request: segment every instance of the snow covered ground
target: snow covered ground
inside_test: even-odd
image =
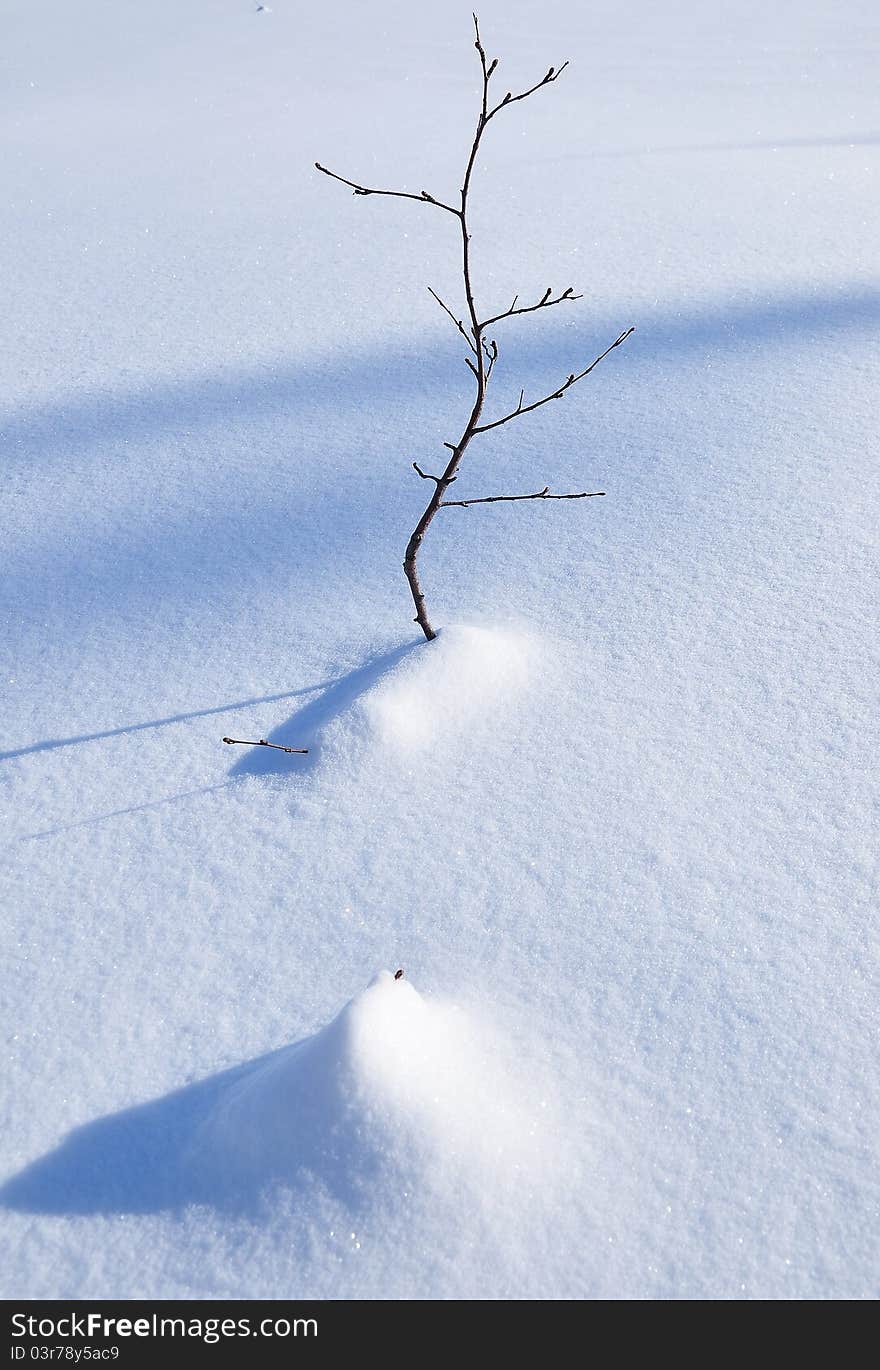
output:
[[[605,489],[605,500],[448,510],[430,530],[421,565],[439,639],[419,641],[399,562],[426,494],[409,463],[439,461],[471,393],[460,342],[424,287],[458,298],[458,240],[448,216],[402,201],[356,198],[313,171],[316,158],[348,177],[454,197],[472,132],[478,77],[467,5],[253,5],[246,0],[0,1],[3,564],[3,959],[2,1292],[8,1296],[875,1297],[878,1291],[877,708],[878,61],[877,6],[852,0],[612,5],[487,0],[479,17],[505,90],[572,59],[560,81],[493,121],[472,193],[476,288],[485,307],[572,284],[584,300],[504,327],[491,408],[553,386],[634,323],[639,331],[566,398],[472,446],[456,489],[462,497],[540,489]],[[307,758],[223,747],[223,734],[310,746]]]

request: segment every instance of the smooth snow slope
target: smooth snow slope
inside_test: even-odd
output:
[[[605,500],[449,510],[429,532],[422,567],[440,638],[418,642],[399,562],[426,489],[409,464],[439,461],[470,397],[460,342],[424,287],[458,298],[456,226],[425,206],[351,196],[312,168],[452,197],[473,128],[476,73],[468,6],[339,5],[329,16],[278,0],[267,14],[240,0],[22,5],[2,2],[4,340],[0,353],[3,508],[3,968],[2,1284],[6,1295],[875,1297],[878,1271],[877,860],[877,204],[879,19],[867,2],[706,6],[487,4],[480,21],[506,90],[569,58],[562,80],[494,121],[474,187],[474,260],[480,300],[494,309],[571,283],[585,299],[502,330],[492,412],[552,386],[634,322],[638,333],[564,400],[475,444],[456,488],[462,497],[540,489],[606,489]],[[223,747],[223,734],[310,745],[307,758]],[[272,1122],[266,1149],[247,1130],[254,1107]],[[407,972],[367,989],[379,968]]]

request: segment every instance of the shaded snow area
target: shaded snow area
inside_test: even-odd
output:
[[[479,16],[504,94],[571,58],[559,82],[493,119],[475,174],[471,223],[475,290],[484,315],[571,285],[584,299],[500,326],[488,417],[548,391],[634,323],[638,331],[565,398],[473,441],[454,489],[462,500],[540,490],[606,490],[604,499],[444,509],[427,535],[420,563],[437,640],[418,635],[400,561],[428,489],[410,463],[436,471],[471,402],[462,341],[424,287],[462,307],[456,223],[430,206],[350,194],[313,168],[454,199],[472,135],[479,81],[468,6],[338,5],[331,16],[278,0],[267,13],[237,0],[156,0],[148,5],[2,1],[4,341],[0,345],[0,458],[3,474],[2,996],[4,1048],[0,1142],[0,1279],[5,1296],[202,1297],[876,1298],[880,1264],[877,951],[878,515],[876,411],[880,285],[876,272],[880,19],[860,0],[718,5],[492,3]],[[308,755],[222,745],[224,735],[308,748]]]

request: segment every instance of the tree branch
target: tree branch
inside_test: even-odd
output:
[[[460,507],[467,508],[475,504],[483,504],[499,502],[509,502],[539,500],[569,500],[603,496],[606,492],[583,492],[560,494],[551,494],[547,486],[541,491],[530,494],[507,496],[496,496],[457,501],[441,501],[440,507]]]
[[[524,307],[516,308],[518,296],[516,296],[510,308],[483,321],[479,327],[484,329],[501,320],[518,315],[526,314],[564,302],[577,300],[584,296],[573,293],[573,287],[568,287],[559,297],[551,298],[551,288],[548,287],[540,301],[533,305]]]
[[[428,286],[429,292],[451,319],[461,334],[465,339],[475,356],[477,355],[477,349],[473,341],[464,327],[462,320],[457,318],[451,310],[432,287]]]
[[[438,487],[442,485],[444,488],[456,480],[458,476],[447,477],[439,476],[424,472],[417,462],[413,461],[412,465],[414,469],[421,478],[427,480],[434,481]]]
[[[487,123],[501,108],[526,98],[545,86],[555,81],[569,64],[567,60],[559,69],[551,66],[543,78],[528,89],[515,96],[509,91],[498,104],[490,110],[486,101],[483,110],[483,124]],[[483,72],[484,90],[488,90],[489,81],[499,62],[495,58],[488,65],[485,52],[482,46],[477,15],[473,15],[476,37],[475,46],[479,55]]]
[[[551,66],[543,78],[530,88],[514,96],[508,91],[500,103],[486,113],[486,123],[490,120],[503,108],[511,104],[526,98],[545,86],[555,81],[569,64],[568,59],[557,69]]]
[[[498,358],[498,347],[494,338],[488,345],[482,340],[487,362],[487,367],[485,375],[485,384],[487,386]]]
[[[460,218],[461,211],[435,198],[424,190],[418,194],[382,189],[368,188],[347,179],[331,171],[316,161],[314,165],[322,173],[351,187],[356,195],[379,195],[406,198],[422,203],[430,204],[445,210]]]
[[[557,390],[528,405],[523,405],[524,391],[521,391],[520,400],[516,409],[501,418],[490,423],[478,426],[474,429],[474,433],[486,432],[534,410],[555,399],[560,399],[569,388],[584,378],[613,350],[619,346],[635,331],[633,326],[625,331],[588,366],[580,373],[570,374],[566,381]]]
[[[473,17],[475,32],[475,47],[478,52],[482,68],[484,88],[488,88],[488,82],[498,64],[498,60],[494,58],[490,65],[487,65],[487,58],[481,42],[478,18],[474,12]]]

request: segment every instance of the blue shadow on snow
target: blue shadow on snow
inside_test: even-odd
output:
[[[230,1088],[274,1059],[305,1044],[306,1038],[295,1047],[284,1047],[198,1081],[153,1100],[105,1116],[73,1130],[54,1150],[35,1160],[0,1186],[0,1206],[11,1211],[45,1215],[144,1214],[178,1210],[197,1203],[233,1214],[260,1214],[260,1197],[277,1182],[295,1190],[320,1183],[350,1206],[356,1206],[363,1192],[352,1182],[346,1140],[303,1129],[293,1138],[283,1175],[243,1169],[217,1154],[210,1142],[199,1145],[199,1131]]]
[[[281,746],[308,747],[308,756],[294,755],[259,746],[248,748],[230,771],[231,778],[249,775],[289,774],[311,770],[320,756],[322,735],[328,724],[348,709],[412,651],[427,644],[425,639],[415,639],[371,659],[367,663],[332,682],[282,724],[266,735],[266,741]]]

